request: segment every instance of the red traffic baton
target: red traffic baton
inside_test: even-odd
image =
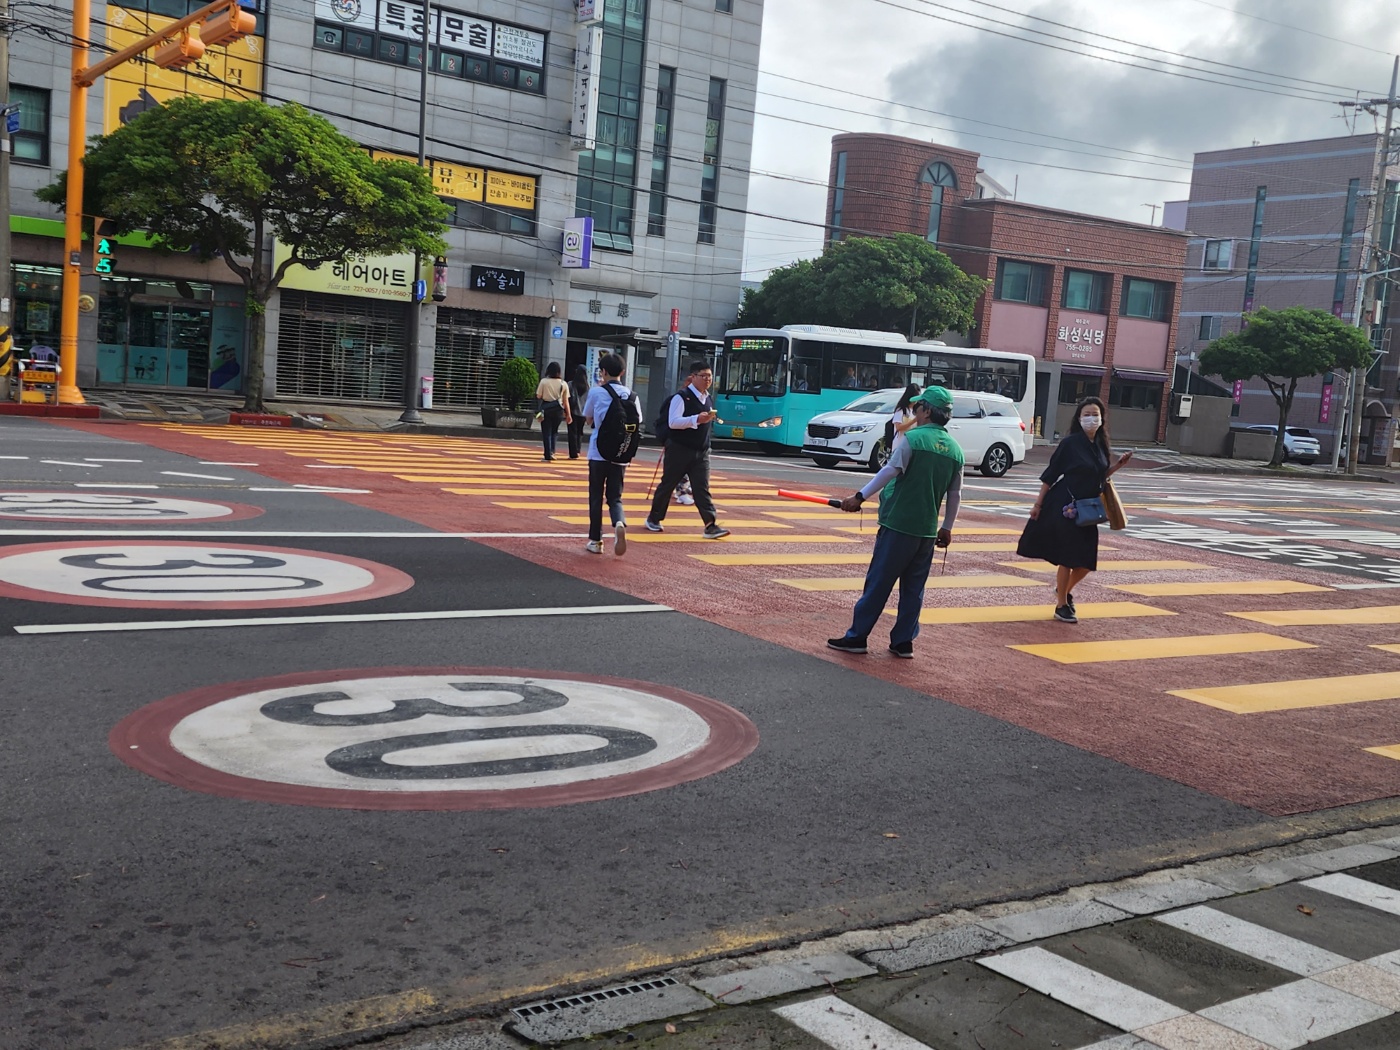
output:
[[[781,497],[825,505],[837,509],[841,507],[842,500],[826,496],[781,489],[777,489],[777,494]]]

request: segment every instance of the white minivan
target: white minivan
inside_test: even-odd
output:
[[[816,415],[807,426],[802,450],[819,466],[832,467],[843,460],[856,461],[875,471],[887,460],[889,451],[884,442],[885,426],[903,393],[903,388],[890,388],[866,393],[841,409]],[[953,391],[953,414],[947,429],[963,449],[966,467],[979,469],[984,476],[1001,477],[1016,463],[1023,461],[1026,454],[1025,427],[1012,400],[1002,395]]]

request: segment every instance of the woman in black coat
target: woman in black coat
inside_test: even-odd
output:
[[[588,395],[590,387],[587,370],[584,365],[577,365],[569,382],[569,402],[571,410],[571,420],[567,430],[569,459],[577,459],[582,451],[584,422],[582,406]]]
[[[1043,559],[1057,566],[1055,619],[1065,622],[1078,622],[1071,590],[1097,566],[1098,534],[1097,526],[1081,526],[1064,512],[1074,501],[1102,495],[1107,478],[1131,460],[1132,452],[1125,452],[1114,463],[1106,425],[1106,407],[1098,397],[1088,397],[1077,406],[1068,435],[1059,443],[1041,477],[1042,485],[1018,545],[1017,553],[1022,557]]]

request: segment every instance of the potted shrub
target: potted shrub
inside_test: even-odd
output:
[[[497,378],[497,388],[509,410],[496,412],[496,426],[528,429],[533,421],[533,413],[521,410],[521,405],[534,395],[540,381],[538,371],[531,360],[521,357],[512,357],[503,363]]]

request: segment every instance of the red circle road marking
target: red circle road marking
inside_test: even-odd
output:
[[[505,668],[390,667],[382,668],[303,672],[200,688],[160,700],[139,709],[117,724],[109,734],[110,751],[131,768],[179,787],[228,798],[327,808],[387,811],[427,810],[456,811],[538,808],[615,798],[663,789],[714,774],[744,759],[758,746],[759,731],[745,715],[718,701],[665,685],[592,675]],[[175,747],[171,736],[185,719],[220,703],[252,694],[308,686],[327,686],[358,679],[388,679],[415,676],[477,676],[530,679],[542,684],[576,682],[629,690],[658,697],[688,709],[708,726],[708,737],[698,748],[666,762],[638,771],[547,786],[508,789],[409,791],[340,789],[274,782],[228,773],[197,762]]]
[[[130,493],[82,493],[63,491],[0,491],[0,520],[10,520],[143,525],[220,524],[254,518],[265,514],[264,508],[248,504],[205,500],[190,500],[162,497],[148,497]],[[84,502],[89,502],[95,507],[101,507],[100,499],[123,499],[139,501],[139,504],[110,504],[107,509],[116,510],[144,505],[165,505],[169,507],[216,508],[225,513],[196,516],[132,517],[107,515],[91,517],[81,516],[76,505],[70,513],[56,512],[42,513],[43,504],[10,503],[7,498],[16,496],[46,496],[76,499],[79,507]],[[34,513],[18,513],[14,510],[28,507],[33,507]]]
[[[162,609],[205,609],[212,610],[293,608],[369,600],[399,593],[413,586],[413,578],[400,570],[368,560],[319,552],[250,544],[206,543],[194,540],[123,539],[109,543],[72,541],[15,545],[0,548],[0,596],[53,603],[103,607]],[[370,582],[347,590],[285,598],[222,600],[202,600],[109,598],[41,589],[11,582],[4,578],[7,560],[42,554],[74,556],[82,553],[113,554],[129,548],[156,548],[160,547],[240,554],[288,556],[304,563],[308,561],[329,563],[327,567],[353,570],[358,574],[368,574]],[[121,572],[120,566],[112,566],[106,571]]]

